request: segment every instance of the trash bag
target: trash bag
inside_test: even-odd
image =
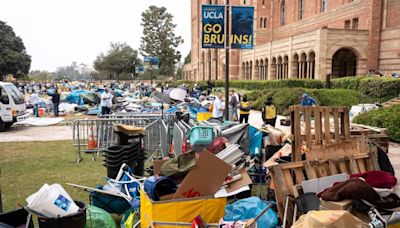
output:
[[[98,227],[107,228],[116,228],[117,226],[114,220],[111,215],[106,211],[100,208],[94,206],[88,205],[87,204],[86,223],[85,228],[94,228]]]
[[[270,204],[266,202],[257,197],[249,197],[251,198],[246,198],[235,202],[226,206],[225,208],[225,212],[224,221],[231,221],[246,220],[251,219],[256,217]],[[270,228],[275,228],[278,223],[277,213],[270,208],[267,212],[262,215],[257,221],[257,227]]]
[[[186,153],[179,156],[173,159],[169,160],[162,165],[160,172],[161,175],[170,177],[174,179],[183,179],[186,174],[195,166],[196,162],[196,156],[194,151],[193,151]]]

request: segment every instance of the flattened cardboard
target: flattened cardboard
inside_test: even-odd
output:
[[[251,179],[246,170],[247,169],[242,169],[240,173],[242,178],[229,184],[227,188],[225,188],[228,193],[230,193],[237,190],[238,189],[242,187],[247,186],[253,183]]]
[[[180,186],[172,199],[189,198],[213,195],[220,189],[224,181],[233,167],[226,163],[208,151],[203,151],[197,161],[196,165],[187,175],[182,182]]]
[[[169,160],[170,159],[165,159],[161,160],[153,160],[153,169],[154,175],[159,175],[160,173],[161,168],[163,164]]]

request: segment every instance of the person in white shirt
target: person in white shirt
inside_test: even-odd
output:
[[[104,92],[101,96],[101,100],[100,104],[102,108],[102,115],[110,114],[111,112],[112,103],[113,95],[110,93],[108,88],[106,88]]]
[[[221,92],[218,92],[213,104],[213,118],[217,119],[221,121],[223,120],[224,110],[225,108],[222,101],[222,97],[223,97]]]

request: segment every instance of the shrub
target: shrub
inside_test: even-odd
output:
[[[286,88],[284,89],[275,89],[265,90],[259,93],[252,92],[250,96],[248,95],[249,100],[253,102],[253,108],[257,110],[261,110],[265,102],[267,97],[272,97],[274,103],[277,108],[279,114],[283,114],[284,115],[288,114],[288,110],[289,106],[301,104],[300,103],[303,92],[307,93],[316,99],[318,104],[322,106],[345,106],[350,107],[359,103],[359,99],[365,96],[359,92],[345,89],[315,89],[293,88]],[[250,98],[257,98],[254,100]]]
[[[357,116],[353,119],[353,122],[357,123],[376,127],[387,128],[389,133],[389,139],[396,142],[400,142],[400,105],[395,105],[395,106],[373,110],[369,112],[361,114]]]
[[[335,88],[350,89],[358,91],[370,97],[380,98],[380,101],[385,101],[395,97],[400,93],[400,78],[378,77],[374,77],[358,76],[356,77],[349,77],[334,79],[332,81],[332,87]]]

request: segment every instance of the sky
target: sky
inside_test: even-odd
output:
[[[140,48],[140,37],[142,36],[141,15],[150,5],[165,6],[169,12],[174,15],[174,23],[177,24],[176,34],[183,37],[184,43],[178,49],[182,54],[182,60],[190,52],[191,23],[190,14],[190,0],[0,0],[0,20],[5,22],[13,28],[16,35],[22,38],[28,53],[32,57],[31,70],[40,70],[55,71],[58,66],[68,66],[74,61],[91,65],[99,54],[108,50],[111,42],[125,42],[135,49]]]

